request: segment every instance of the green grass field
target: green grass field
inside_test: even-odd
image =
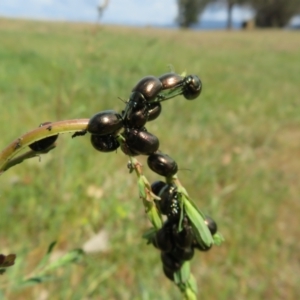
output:
[[[0,19],[0,74],[1,134],[0,149],[22,134],[38,126],[41,122],[90,117],[97,112],[106,109],[122,110],[130,92],[137,81],[148,74],[158,76],[169,71],[171,64],[177,73],[185,72],[199,75],[203,82],[203,92],[196,101],[186,101],[182,96],[163,103],[163,112],[158,120],[147,125],[148,130],[159,137],[162,151],[173,157],[181,169],[178,176],[199,207],[214,218],[226,240],[221,247],[215,247],[207,253],[197,253],[192,262],[192,271],[198,281],[199,299],[300,299],[300,247],[300,198],[300,102],[299,91],[300,43],[299,32],[283,31],[220,32],[216,31],[199,32],[145,28],[127,28],[77,24],[49,23]],[[87,136],[73,139],[66,135],[60,137],[57,149],[42,158],[29,160],[7,171],[0,177],[0,253],[17,253],[17,263],[0,277],[1,297],[8,299],[100,299],[143,299],[182,299],[175,285],[163,276],[158,250],[145,244],[140,235],[150,226],[138,197],[136,177],[128,173],[126,156],[120,152],[107,154],[94,151]],[[21,289],[13,289],[14,279],[20,274],[28,274],[42,257],[52,241],[57,240],[56,255],[81,246],[100,230],[107,232],[109,245],[106,251],[87,257],[82,264],[58,270],[54,281]],[[152,181],[160,179],[146,167],[145,158],[141,156],[146,177]]]

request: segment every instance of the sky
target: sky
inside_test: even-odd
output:
[[[98,19],[97,5],[103,4],[104,0],[0,0],[0,16],[7,17],[13,17],[20,18],[72,21],[94,22]],[[156,26],[163,26],[173,24],[177,14],[177,9],[176,0],[111,0],[101,19],[101,23],[114,24],[134,25],[141,26],[149,25]],[[201,19],[203,21],[226,21],[226,11],[224,6],[220,5],[213,5],[206,9]],[[246,19],[250,19],[253,13],[248,9],[235,8],[233,12],[233,17],[236,22],[241,22]]]

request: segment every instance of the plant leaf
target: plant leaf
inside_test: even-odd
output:
[[[189,280],[191,272],[190,274],[190,263],[189,261],[185,261],[182,266],[180,270],[181,283],[185,283]]]
[[[191,273],[189,279],[187,283],[191,290],[196,294],[198,293],[197,283],[193,275]]]
[[[143,179],[141,175],[138,179],[138,186],[140,198],[141,196],[144,199],[146,199],[146,197],[145,184]]]
[[[41,260],[37,267],[39,270],[39,268],[43,268],[47,263],[49,260],[51,254],[54,248],[57,243],[56,241],[53,241],[48,247],[47,253],[45,255]]]
[[[81,249],[75,249],[66,253],[66,254],[59,258],[55,261],[46,266],[42,273],[44,273],[50,270],[52,270],[65,266],[69,264],[78,262],[83,256],[84,255],[84,251]]]
[[[225,239],[224,238],[218,231],[217,233],[213,235],[214,244],[218,246],[220,246]]]
[[[156,207],[152,202],[148,210],[148,212],[146,209],[146,213],[149,219],[152,224],[156,229],[157,230],[161,228],[163,224],[162,218]]]
[[[212,236],[207,226],[204,221],[203,214],[198,212],[200,211],[194,207],[190,201],[183,196],[184,206],[186,212],[188,217],[190,220],[194,229],[195,234],[197,242],[206,246],[209,247],[214,243]]]

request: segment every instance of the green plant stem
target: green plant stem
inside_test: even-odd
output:
[[[18,160],[12,163],[12,159],[21,151],[26,147],[32,143],[47,137],[59,134],[66,133],[72,133],[86,130],[89,120],[90,119],[75,119],[71,120],[67,120],[55,122],[37,128],[33,130],[28,132],[16,139],[12,142],[4,149],[0,153],[0,175],[6,170],[10,167],[22,161],[21,159]],[[38,154],[42,152],[35,152]]]

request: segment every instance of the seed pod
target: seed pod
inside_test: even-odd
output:
[[[187,217],[184,217],[182,224],[183,227],[181,231],[179,233],[178,230],[178,226],[177,224],[173,225],[172,231],[173,235],[173,239],[175,244],[178,248],[182,248],[182,249],[186,248],[190,248],[193,242],[194,238],[193,230],[191,226]]]
[[[194,75],[190,75],[186,77],[185,76],[184,81],[183,96],[188,100],[192,100],[196,98],[200,95],[202,88],[202,83],[198,76]]]
[[[190,247],[186,248],[182,248],[176,247],[172,250],[171,254],[172,256],[180,261],[184,261],[191,260],[193,258],[194,254],[194,248]]]
[[[175,73],[167,73],[165,74],[164,74],[159,77],[158,77],[162,84],[163,91],[165,89],[171,89],[182,85],[183,83],[183,77]]]
[[[161,258],[163,265],[164,266],[171,271],[175,272],[179,270],[181,267],[183,263],[183,261],[178,260],[175,258],[169,253],[165,252],[161,252]]]
[[[127,146],[131,149],[137,153],[145,155],[149,155],[153,153],[158,150],[159,146],[159,142],[158,138],[154,135],[146,131],[135,129],[133,129],[127,128],[124,133],[126,141]]]
[[[204,221],[208,227],[208,228],[210,231],[213,236],[217,231],[217,224],[211,217],[207,216],[206,216]]]
[[[157,77],[153,76],[146,76],[140,80],[132,90],[132,92],[136,91],[141,93],[145,98],[148,101],[154,100],[161,91],[162,89],[162,84],[160,80]]]
[[[58,137],[58,133],[57,135],[50,136],[42,139],[38,141],[36,141],[29,145],[30,149],[37,152],[46,150],[48,148],[52,145],[54,144]],[[49,125],[49,131],[51,131],[51,122],[44,122],[39,125],[39,127],[50,124]]]
[[[151,170],[156,173],[162,176],[167,177],[171,177],[177,173],[178,169],[177,163],[169,156],[168,155],[161,152],[157,152],[150,155],[149,156],[147,160],[148,165]]]
[[[160,114],[162,110],[162,107],[160,103],[158,102],[154,102],[149,104],[148,105],[148,120],[146,121],[151,121],[156,119]]]
[[[121,115],[116,112],[113,110],[106,110],[96,114],[90,119],[87,127],[87,131],[92,134],[95,135],[103,135],[116,134],[123,126],[123,121]]]
[[[95,135],[91,135],[91,143],[95,149],[101,152],[111,152],[116,150],[120,145],[114,135],[101,135],[103,136]]]

